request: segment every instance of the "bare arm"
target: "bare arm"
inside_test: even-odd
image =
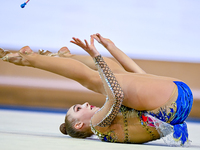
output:
[[[132,59],[128,57],[125,53],[115,46],[115,45],[111,40],[104,38],[99,34],[95,34],[93,35],[92,35],[95,39],[105,47],[111,54],[123,67],[126,71],[131,72],[144,74],[147,73],[135,63]]]

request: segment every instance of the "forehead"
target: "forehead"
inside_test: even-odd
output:
[[[74,105],[70,107],[67,113],[67,115],[69,115],[73,114],[75,109],[76,105]]]
[[[67,113],[68,114],[69,114],[73,111],[73,107],[76,105],[71,106],[68,110]]]

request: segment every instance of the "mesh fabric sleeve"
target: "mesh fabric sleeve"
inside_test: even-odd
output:
[[[110,125],[118,113],[122,103],[124,96],[124,94],[116,78],[106,63],[101,55],[100,55],[96,57],[95,56],[94,60],[99,72],[99,74],[103,83],[105,91],[107,96],[106,101],[101,109],[92,117],[91,122],[92,126],[96,126],[105,127]]]

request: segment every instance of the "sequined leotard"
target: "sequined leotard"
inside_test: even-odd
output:
[[[94,133],[103,141],[112,142],[135,143],[142,143],[146,142],[170,135],[171,135],[170,140],[172,141],[165,141],[166,143],[173,144],[174,139],[173,134],[176,127],[169,123],[172,122],[176,113],[176,106],[170,108],[171,112],[163,116],[162,112],[164,112],[164,108],[162,108],[156,112],[139,111],[123,106],[122,103],[124,96],[123,92],[121,88],[114,75],[105,62],[100,54],[99,56],[95,57],[94,60],[99,72],[101,78],[104,85],[105,90],[107,94],[107,99],[103,107],[95,114],[91,120],[91,128]],[[178,138],[177,136],[175,141],[181,141],[177,144],[183,145],[187,140],[188,134],[185,139]],[[159,118],[168,118],[167,121]],[[183,123],[184,119],[183,120],[178,123]],[[181,132],[187,133],[187,131],[181,131]],[[191,108],[191,104],[189,107]]]
[[[105,90],[107,93],[107,99],[103,107],[95,114],[91,120],[91,128],[92,130],[101,140],[109,142],[113,142],[134,143],[142,143],[159,138],[160,137],[155,128],[146,125],[148,124],[139,118],[142,117],[142,113],[138,113],[138,111],[129,108],[122,105],[121,106],[124,96],[123,92],[122,90],[114,75],[105,62],[101,56],[99,56],[94,58],[97,67],[101,78],[104,85]],[[144,135],[139,138],[136,136],[137,134]],[[139,129],[134,127],[139,125],[140,130],[137,130]]]

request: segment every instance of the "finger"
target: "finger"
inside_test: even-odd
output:
[[[77,44],[78,42],[77,38],[73,38],[73,39]]]
[[[74,37],[72,38],[74,41],[71,40],[70,42],[75,44],[79,46],[82,46],[84,43],[79,39]]]
[[[78,44],[76,40],[74,39],[70,41],[72,43],[77,45]]]
[[[88,40],[84,40],[87,47],[89,47],[89,45],[87,41]]]
[[[96,41],[100,43],[100,39],[98,38],[96,34],[93,35],[93,36]]]
[[[84,43],[78,38],[76,38],[76,41],[80,43]]]
[[[91,34],[90,43],[92,45],[94,45],[94,38]]]
[[[101,35],[98,33],[96,33],[96,36],[100,38]]]
[[[104,39],[98,32],[96,35],[99,39],[100,42]]]
[[[70,42],[75,44],[77,43],[71,40]]]
[[[71,41],[69,42],[74,43],[76,42],[74,41],[76,41],[74,37],[73,36]]]
[[[72,39],[76,42],[77,42],[81,41],[77,38],[73,37]]]
[[[100,41],[104,40],[103,39],[103,37],[98,33],[96,34]]]

